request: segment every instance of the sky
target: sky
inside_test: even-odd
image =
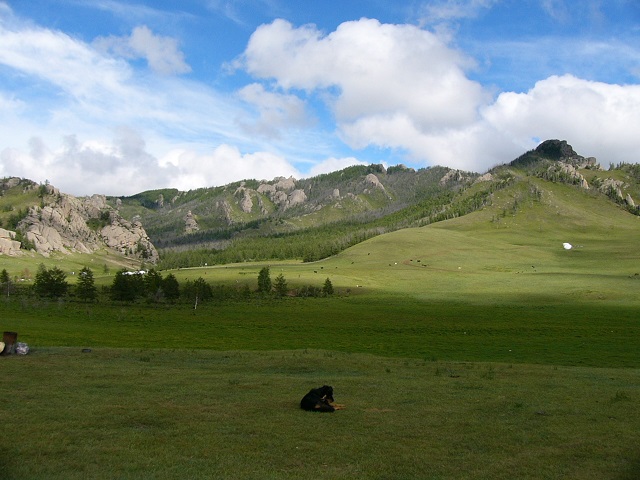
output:
[[[121,196],[159,188],[192,189],[223,185],[244,179],[271,180],[279,176],[302,178],[335,171],[356,164],[404,165],[418,169],[438,165],[481,173],[499,164],[508,162],[547,139],[566,139],[581,156],[595,156],[602,165],[640,161],[640,1],[634,0],[193,0],[0,0],[0,177],[17,176],[51,184],[65,192],[77,195],[103,194]]]

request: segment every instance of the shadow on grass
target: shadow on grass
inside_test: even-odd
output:
[[[616,477],[615,476],[615,480],[636,480],[640,479],[640,455],[633,460],[629,462],[630,464],[627,470],[623,472],[620,476]]]
[[[9,451],[7,448],[0,447],[0,478],[7,479],[13,478],[9,469],[9,465],[8,461]]]

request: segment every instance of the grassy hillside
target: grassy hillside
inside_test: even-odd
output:
[[[329,276],[334,284],[342,288],[360,289],[441,301],[481,301],[494,295],[517,300],[528,294],[557,298],[561,303],[567,294],[577,300],[616,299],[633,301],[640,281],[636,275],[640,270],[637,240],[640,229],[640,219],[604,198],[571,186],[547,182],[533,178],[524,180],[494,194],[491,205],[473,213],[420,228],[404,229],[370,239],[322,262],[277,267],[293,284],[311,281],[319,276]],[[205,270],[210,280],[231,281],[249,266],[241,265]],[[569,251],[563,248],[564,241],[575,247]]]

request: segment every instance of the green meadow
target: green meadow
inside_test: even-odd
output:
[[[15,296],[0,301],[0,326],[17,333],[33,350],[28,356],[0,356],[0,380],[6,389],[0,408],[6,426],[0,439],[0,478],[224,478],[519,479],[602,479],[625,480],[640,478],[640,255],[640,219],[575,188],[538,183],[545,188],[540,201],[526,195],[531,184],[497,192],[490,208],[456,219],[376,237],[328,259],[314,263],[280,262],[269,264],[272,278],[282,273],[290,288],[332,281],[336,294],[326,298],[251,298],[247,301],[221,300],[197,305],[60,301]],[[214,266],[171,271],[181,282],[201,277],[213,284],[256,287],[262,263]],[[334,385],[336,401],[348,407],[333,414],[314,414],[299,410],[298,401],[312,387]],[[110,285],[115,268],[103,268],[104,258],[66,257],[46,260],[68,270],[91,266],[100,285]],[[12,276],[27,267],[6,262]]]

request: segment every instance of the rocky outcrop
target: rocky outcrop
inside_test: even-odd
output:
[[[282,177],[278,177],[271,183],[264,182],[257,188],[257,193],[268,196],[269,200],[284,210],[303,204],[309,199],[303,189],[296,189],[296,180],[292,177],[286,178]],[[261,205],[262,210],[265,211],[264,205]]]
[[[0,254],[10,256],[16,256],[20,255],[20,242],[15,240],[16,236],[15,232],[7,230],[0,228]]]
[[[158,260],[158,254],[139,220],[128,222],[107,204],[106,197],[102,195],[80,198],[62,193],[50,185],[46,185],[43,193],[41,205],[30,207],[26,216],[19,222],[17,227],[34,247],[37,253],[47,256],[54,252],[69,253],[92,253],[102,248],[108,247],[122,254],[145,260],[154,263]]]
[[[158,254],[146,233],[138,217],[134,217],[133,221],[129,222],[121,218],[102,228],[100,233],[105,244],[109,247],[125,255],[134,256],[155,264],[158,259]]]
[[[296,185],[296,181],[293,177],[285,178],[283,177],[279,177],[275,179],[277,182],[275,186],[277,190],[290,191],[294,189]]]
[[[449,183],[454,182],[461,182],[467,179],[464,173],[459,170],[451,169],[440,179],[439,184],[440,186],[444,186]]]
[[[633,199],[630,194],[627,194],[625,198],[625,201],[627,205],[631,207],[635,207],[636,205]]]
[[[276,186],[271,184],[266,183],[262,183],[258,188],[257,191],[258,193],[268,195],[274,195],[277,190]]]
[[[548,167],[548,173],[551,174],[551,178],[553,178],[553,174],[559,174],[569,179],[571,183],[576,184],[585,189],[589,189],[589,185],[587,181],[583,175],[579,173],[575,166],[572,164],[560,161]]]
[[[226,223],[231,224],[232,222],[232,212],[231,205],[225,200],[220,201],[216,202],[216,208],[220,213],[226,222]]]
[[[474,183],[487,182],[493,181],[494,178],[492,174],[491,173],[487,173],[477,178]]]
[[[534,151],[539,155],[552,160],[556,160],[562,163],[570,165],[577,169],[599,169],[600,167],[595,157],[588,157],[586,158],[576,153],[572,147],[564,140],[546,140],[539,145]]]
[[[236,190],[233,196],[240,197],[239,205],[241,209],[244,213],[251,213],[254,205],[251,196],[251,189],[245,188],[244,183],[240,186]]]
[[[384,191],[385,189],[384,187],[375,174],[371,173],[367,174],[364,180],[365,184],[381,190]]]
[[[603,193],[616,200],[622,202],[625,198],[621,189],[624,188],[624,182],[610,178],[605,178],[601,183],[598,189]]]
[[[299,189],[296,189],[289,195],[286,204],[286,208],[290,208],[304,203],[308,199],[304,191]]]
[[[534,150],[540,155],[546,158],[554,160],[562,160],[566,162],[570,159],[580,157],[568,143],[567,141],[563,140],[551,139],[553,140],[547,140],[542,143]]]
[[[184,220],[185,220],[185,233],[189,234],[192,233],[199,231],[199,226],[191,211],[189,210]]]

